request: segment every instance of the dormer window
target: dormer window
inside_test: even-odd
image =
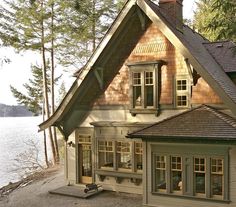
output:
[[[135,115],[139,113],[157,113],[159,100],[158,99],[158,87],[159,87],[158,81],[160,74],[159,70],[164,63],[166,62],[162,61],[155,61],[153,62],[146,62],[132,63],[128,64],[128,65],[130,69],[130,110],[133,115]]]

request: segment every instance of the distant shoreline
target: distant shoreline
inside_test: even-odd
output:
[[[11,105],[1,104],[0,102],[0,117],[32,117],[33,115],[33,113],[28,110],[25,106],[19,105]]]

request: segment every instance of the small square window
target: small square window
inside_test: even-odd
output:
[[[187,106],[187,96],[185,95],[180,95],[182,96],[177,96],[177,106]]]
[[[183,91],[187,90],[187,80],[177,80],[177,90],[179,91]]]

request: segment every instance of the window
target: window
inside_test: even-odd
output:
[[[138,170],[142,170],[142,153],[143,155],[142,143],[140,142],[135,142],[135,161],[136,169]]]
[[[222,196],[223,194],[223,159],[213,158],[211,160],[211,192],[212,196]]]
[[[186,78],[182,78],[178,77],[176,79],[176,106],[179,107],[188,107],[189,103],[188,104],[189,100],[189,94],[190,88],[189,90],[188,80]]]
[[[133,115],[137,114],[138,113],[156,113],[158,108],[159,97],[158,90],[158,84],[159,84],[158,80],[161,74],[160,72],[161,67],[166,64],[166,62],[162,60],[155,60],[157,61],[145,62],[139,62],[126,64],[129,66],[130,70],[130,110]]]
[[[194,197],[198,197],[210,199],[227,200],[227,194],[226,181],[227,177],[224,176],[226,168],[224,168],[224,157],[207,156],[194,156],[190,155],[186,156],[186,154],[182,156],[169,154],[163,153],[165,154],[157,154],[153,153],[154,166],[153,167],[153,188],[154,192],[160,193],[181,195],[185,195]]]
[[[155,189],[157,191],[161,191],[166,190],[166,156],[161,156],[157,155],[155,158],[155,186],[156,184]]]
[[[146,103],[145,104],[146,107],[153,107],[154,105],[154,85],[153,76],[153,72],[149,72],[145,71],[145,99],[144,99]]]
[[[114,164],[113,163],[113,154],[114,150],[113,149],[113,145],[112,141],[99,141],[98,143],[99,159],[99,167],[102,168],[113,168]]]
[[[133,108],[153,108],[154,106],[154,73],[152,69],[152,71],[143,69],[143,71],[133,71],[132,74],[132,86],[133,90],[132,92],[133,96],[132,105]]]
[[[142,163],[143,151],[142,142],[134,141],[136,142],[119,141],[103,140],[99,140],[98,143],[98,168],[104,170],[118,170],[122,171],[122,170],[126,171],[127,170],[131,172],[142,172]]]
[[[131,169],[132,166],[131,145],[129,142],[117,142],[117,153],[118,165],[118,169]]]
[[[194,158],[194,172],[195,188],[195,193],[198,194],[205,194],[206,190],[205,191],[206,183],[206,165],[205,158]]]
[[[179,156],[172,156],[171,159],[171,180],[172,188],[172,192],[177,191],[182,191],[182,158]]]
[[[141,73],[139,72],[134,72],[133,75],[133,106],[136,107],[141,107],[142,103],[142,98],[141,87],[142,89],[141,85],[142,87],[141,82]]]

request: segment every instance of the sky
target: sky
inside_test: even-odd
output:
[[[11,62],[12,63],[0,65],[0,103],[6,104],[9,105],[17,105],[17,101],[16,100],[12,95],[11,91],[10,90],[10,85],[11,85],[19,90],[19,91],[24,92],[24,89],[23,84],[27,82],[30,77],[31,79],[31,65],[36,63],[36,62],[40,63],[40,57],[34,53],[27,52],[20,54],[15,53],[13,49],[11,48],[0,48],[0,58],[6,57],[10,58]],[[192,19],[193,15],[193,11],[194,11],[196,6],[195,3],[196,0],[184,0],[183,3],[183,14],[184,18]],[[67,89],[71,85],[74,79],[70,78],[70,74],[65,78]]]

